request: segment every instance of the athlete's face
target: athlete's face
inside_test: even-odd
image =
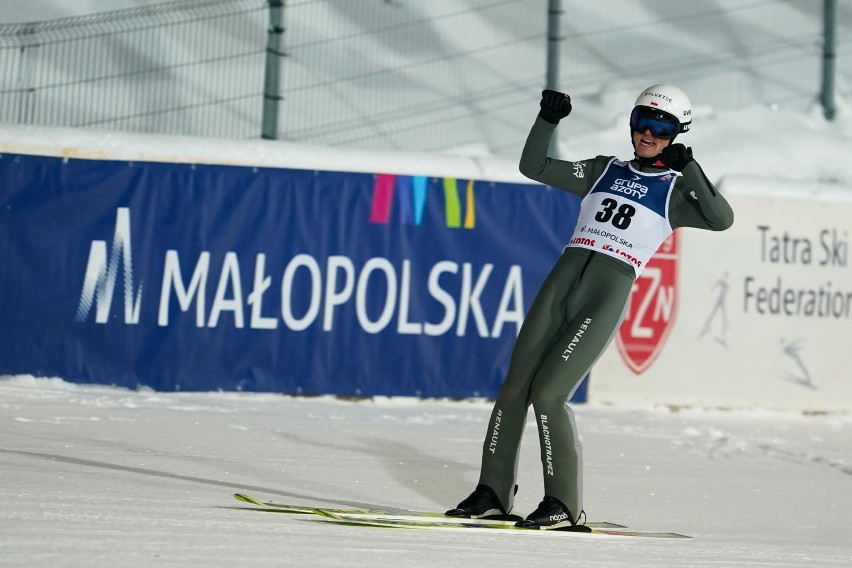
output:
[[[634,131],[632,135],[634,150],[637,156],[643,158],[651,158],[658,155],[670,142],[670,139],[658,138],[651,133],[650,129],[647,129],[642,133]]]

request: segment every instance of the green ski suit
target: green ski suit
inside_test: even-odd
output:
[[[539,290],[527,314],[514,347],[509,367],[492,412],[483,446],[480,483],[492,487],[507,512],[512,508],[520,444],[529,406],[533,406],[538,426],[545,495],[560,499],[577,521],[583,509],[582,490],[582,450],[572,410],[567,403],[585,375],[612,339],[622,320],[626,303],[636,276],[631,264],[600,252],[567,246]],[[613,157],[599,156],[579,163],[547,158],[548,147],[556,125],[537,117],[527,140],[520,161],[520,171],[529,178],[582,197],[588,194]],[[721,231],[733,225],[733,213],[728,203],[707,179],[697,162],[691,161],[677,178],[670,197],[668,213],[672,228],[689,227]],[[667,167],[643,166],[634,159],[631,167],[644,172],[664,172]]]

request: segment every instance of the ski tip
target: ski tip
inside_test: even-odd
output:
[[[330,510],[322,508],[314,508],[313,511],[314,514],[326,517],[337,520],[349,520],[336,513]]]
[[[260,505],[261,507],[264,503],[250,496],[244,494],[236,493],[232,495],[238,500],[255,505]]]

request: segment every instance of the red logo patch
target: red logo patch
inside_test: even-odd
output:
[[[673,325],[677,311],[677,277],[678,239],[676,231],[662,244],[634,284],[628,300],[627,313],[615,339],[623,360],[634,373],[639,374],[649,368],[662,351],[667,337]]]

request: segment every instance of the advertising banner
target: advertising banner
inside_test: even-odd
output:
[[[589,400],[602,401],[627,400],[728,407],[755,407],[820,411],[852,409],[852,267],[850,263],[852,200],[839,194],[833,196],[798,186],[796,192],[785,191],[785,182],[766,183],[755,180],[734,180],[724,185],[736,216],[733,228],[720,233],[690,229],[676,231],[677,243],[654,258],[659,270],[647,269],[635,285],[627,318],[615,341],[593,370],[595,380],[590,385]]]
[[[117,161],[3,154],[0,169],[0,374],[29,374],[132,387],[143,385],[160,390],[245,390],[312,394],[468,397],[495,396],[528,305],[573,230],[580,201],[573,196],[538,185],[385,173],[357,173],[258,167]]]

